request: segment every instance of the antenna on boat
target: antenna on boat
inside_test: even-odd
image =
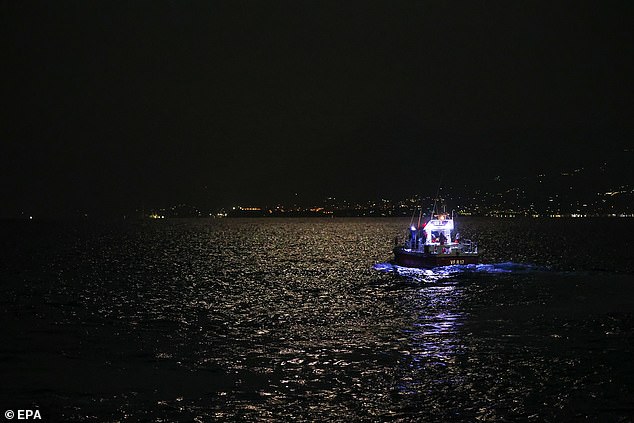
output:
[[[412,226],[414,217],[415,215],[416,209],[414,208],[411,219],[410,220],[410,227]]]
[[[442,172],[441,172],[439,180],[439,182],[436,195],[436,199],[440,198],[439,197],[439,193],[441,186],[444,173]]]
[[[438,184],[436,196],[435,195],[433,207],[431,213],[431,219],[433,219],[434,213],[436,210],[437,202],[439,198],[439,193],[441,186],[444,173],[444,172],[441,171],[440,177],[439,180],[439,184]]]

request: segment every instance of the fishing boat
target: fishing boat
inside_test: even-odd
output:
[[[450,214],[445,211],[437,212],[435,203],[429,221],[421,223],[421,215],[419,215],[418,224],[414,225],[413,217],[405,237],[405,241],[401,246],[396,239],[394,251],[395,264],[403,267],[420,268],[430,268],[442,266],[477,264],[479,259],[477,242],[466,239],[462,239],[458,233],[453,234],[455,229],[453,210]]]

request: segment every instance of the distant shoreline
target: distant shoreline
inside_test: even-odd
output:
[[[215,216],[190,216],[166,217],[162,219],[158,219],[146,217],[114,216],[74,217],[75,216],[43,217],[24,218],[6,217],[0,217],[0,222],[5,223],[32,223],[52,221],[86,222],[103,221],[118,221],[141,222],[185,220],[214,220],[271,219],[393,219],[401,219],[410,218],[411,216],[400,215],[396,216],[368,215],[307,215],[289,214],[287,215],[248,215],[217,217]],[[515,215],[517,216],[505,215],[457,215],[458,218],[509,219],[574,219],[578,220],[591,219],[629,219],[634,218],[634,215],[628,214],[622,214],[618,215],[601,215],[581,216],[563,215],[551,216],[545,215],[535,216]]]

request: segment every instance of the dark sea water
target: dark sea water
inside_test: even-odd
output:
[[[634,219],[460,219],[461,234],[479,240],[485,265],[418,271],[390,266],[392,241],[408,224],[410,219],[204,219],[106,223],[84,222],[0,222],[0,310],[2,341],[0,348],[0,404],[4,409],[40,409],[44,421],[470,421],[571,421],[630,422],[634,417]]]

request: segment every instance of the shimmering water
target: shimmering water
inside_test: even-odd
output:
[[[634,221],[625,219],[539,220],[464,219],[459,222],[462,236],[476,238],[484,251],[484,265],[420,271],[390,266],[392,240],[409,223],[407,219],[274,219],[174,220],[151,222],[112,223],[0,222],[2,255],[0,281],[2,326],[0,404],[6,409],[41,409],[45,421],[290,421],[631,421],[634,417],[634,302]]]

